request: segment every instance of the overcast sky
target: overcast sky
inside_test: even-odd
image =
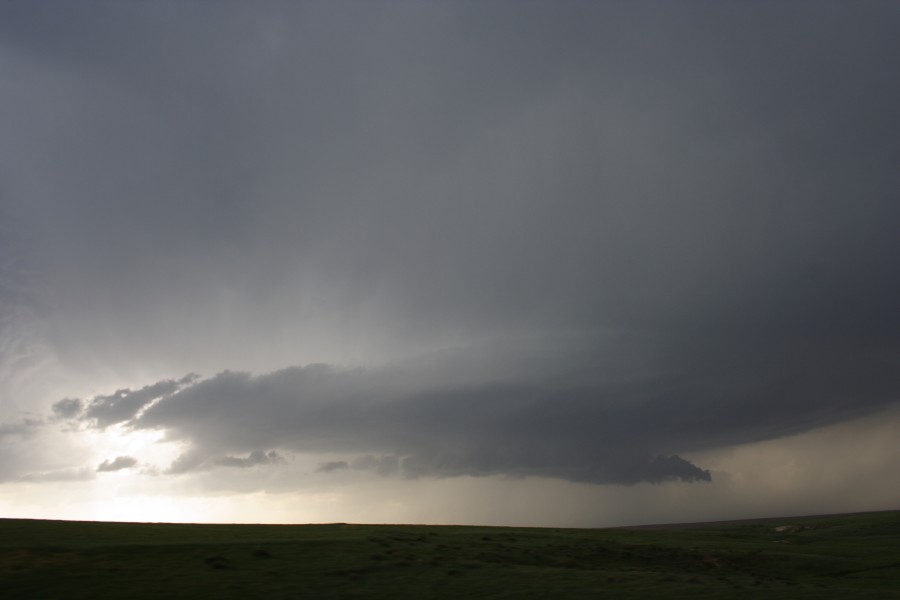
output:
[[[900,507],[900,4],[892,1],[326,1],[11,0],[0,3],[0,511],[7,516],[148,520],[438,522],[590,526]]]

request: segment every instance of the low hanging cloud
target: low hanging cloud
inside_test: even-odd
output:
[[[131,468],[137,465],[138,461],[134,457],[126,456],[119,456],[112,460],[104,460],[96,469],[97,472],[113,472]]]
[[[269,466],[285,464],[286,459],[276,451],[272,450],[265,452],[258,450],[250,452],[246,457],[228,455],[218,456],[211,455],[198,448],[194,448],[189,451],[183,453],[177,457],[164,473],[171,475],[178,475],[191,472],[207,471],[221,467],[244,469],[261,466]]]
[[[327,473],[331,473],[346,470],[350,468],[350,464],[346,461],[340,460],[342,461],[327,461],[319,464],[316,472]]]
[[[275,451],[264,452],[260,451],[253,451],[246,457],[225,456],[217,461],[217,465],[226,467],[247,468],[263,465],[270,465],[284,462],[284,458]]]
[[[114,424],[126,421],[136,416],[138,412],[156,400],[173,393],[197,379],[197,375],[189,374],[178,380],[163,380],[136,390],[120,389],[109,395],[99,395],[85,401],[75,398],[67,398],[54,403],[52,407],[53,414],[59,418],[70,418],[80,417],[101,429]]]
[[[168,439],[189,443],[190,449],[169,468],[171,474],[225,467],[246,467],[282,462],[281,452],[346,456],[319,464],[319,472],[368,471],[386,476],[421,477],[487,476],[536,476],[599,484],[711,480],[710,473],[682,454],[789,435],[877,411],[895,402],[898,380],[887,349],[821,342],[817,347],[783,338],[779,347],[748,339],[744,346],[683,347],[663,339],[651,344],[624,336],[586,344],[567,343],[552,351],[521,352],[507,347],[438,353],[431,358],[369,369],[316,365],[288,368],[261,375],[227,371],[205,379],[192,379],[176,388],[164,381],[141,389],[173,388],[158,398],[148,392],[140,396],[146,403],[126,412],[133,417],[116,421],[131,430],[164,430]],[[114,423],[110,420],[98,421],[88,409],[78,417],[95,428]],[[119,390],[126,399],[136,394]]]

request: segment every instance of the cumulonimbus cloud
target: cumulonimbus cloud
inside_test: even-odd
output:
[[[214,10],[113,2],[96,13],[62,1],[52,11],[23,2],[0,6],[3,70],[15,83],[0,101],[6,169],[3,196],[18,215],[15,262],[0,278],[6,341],[0,352],[14,374],[43,339],[29,324],[46,307],[54,357],[99,385],[106,371],[134,374],[154,364],[146,386],[56,402],[53,418],[100,429],[160,430],[189,447],[168,473],[275,465],[271,452],[322,455],[322,472],[361,471],[408,477],[475,475],[538,476],[597,483],[709,479],[710,474],[689,459],[696,451],[782,436],[878,410],[900,399],[900,280],[897,276],[900,137],[893,134],[900,94],[898,39],[896,5],[819,1],[764,8],[745,2],[709,11],[648,10],[643,3],[583,3],[561,12],[547,3],[436,3],[410,14],[404,3],[370,4],[353,20],[330,4],[222,3]],[[293,365],[391,362],[391,366],[362,369]],[[19,472],[21,464],[1,455],[0,479]],[[18,443],[27,430],[14,423],[0,437]],[[491,353],[472,348],[531,335]],[[218,374],[206,378],[162,379],[192,370]],[[463,349],[429,360],[426,352],[449,346]],[[582,341],[622,330],[624,340]],[[30,394],[21,406],[45,410]],[[25,258],[41,268],[24,272]]]
[[[246,467],[280,462],[282,451],[348,457],[321,463],[319,471],[357,470],[409,477],[447,477],[469,475],[540,476],[590,483],[628,484],[674,480],[709,481],[710,473],[686,459],[682,454],[791,434],[877,410],[893,402],[897,378],[883,354],[852,347],[814,348],[794,346],[796,356],[772,358],[775,348],[749,342],[742,348],[670,348],[668,356],[658,356],[662,343],[653,344],[654,354],[629,350],[627,340],[607,340],[601,345],[580,347],[578,353],[555,352],[524,358],[511,352],[488,370],[478,363],[485,354],[445,352],[436,355],[430,367],[400,363],[379,368],[353,369],[324,365],[288,368],[261,375],[227,371],[206,379],[191,379],[161,395],[142,394],[146,405],[119,414],[126,429],[165,429],[168,439],[186,441],[192,448],[171,467],[171,474],[218,467]],[[96,428],[110,424],[83,410],[78,417]],[[89,406],[105,406],[107,395],[85,403]],[[173,385],[162,381],[143,390]],[[502,378],[485,377],[485,373],[506,373]],[[119,397],[132,397],[135,393],[119,390]]]

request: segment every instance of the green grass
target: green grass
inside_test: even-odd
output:
[[[900,598],[900,511],[868,514],[750,521],[671,528],[575,529],[376,525],[301,525],[297,526],[132,524],[0,519],[0,598],[32,599],[71,598],[334,598],[375,597],[398,598],[705,598],[730,599],[753,598]],[[796,531],[775,532],[775,526],[795,525]]]

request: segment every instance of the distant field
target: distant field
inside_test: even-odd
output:
[[[676,528],[570,529],[332,524],[296,526],[133,524],[0,519],[0,599],[99,598],[235,598],[248,599],[385,597],[390,598],[789,598],[900,598],[900,511],[867,514],[702,524]]]

